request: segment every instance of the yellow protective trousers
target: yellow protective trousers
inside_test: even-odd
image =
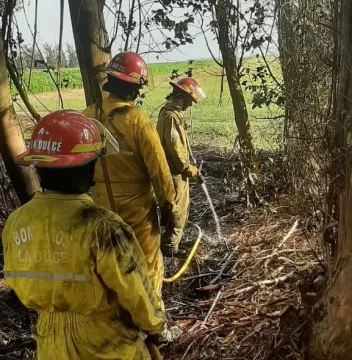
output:
[[[95,316],[84,316],[79,314],[67,312],[56,312],[52,313],[43,311],[39,311],[38,321],[33,330],[33,334],[36,340],[38,350],[35,357],[36,360],[128,360],[151,360],[150,355],[143,339],[138,337],[138,335],[122,326],[121,322],[117,321],[108,321],[108,319],[100,319]]]
[[[162,255],[160,251],[160,232],[156,202],[151,184],[126,184],[122,185],[111,182],[111,187],[113,194],[117,212],[131,227],[135,235],[138,240],[142,250],[145,255],[149,276],[157,297],[163,308],[162,295],[161,291],[164,272],[163,261]],[[92,194],[95,203],[105,208],[110,208],[110,203],[104,183],[97,183],[94,187]]]
[[[163,235],[162,240],[163,244],[178,244],[183,236],[184,228],[188,220],[190,203],[189,188],[189,179],[187,178],[183,179],[181,175],[174,175],[173,180],[176,194],[175,203],[176,203],[177,215],[176,219],[174,226],[168,225]]]
[[[185,225],[188,219],[190,202],[189,193],[189,179],[182,179],[182,174],[190,164],[193,157],[192,154],[186,129],[186,124],[183,117],[183,113],[171,98],[161,109],[158,118],[157,128],[162,145],[164,149],[170,170],[173,176],[173,181],[176,194],[175,201],[178,215],[174,226],[168,226],[165,231],[162,238],[163,244],[178,244],[181,240]]]

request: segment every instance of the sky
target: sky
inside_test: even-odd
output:
[[[200,29],[201,27],[200,18],[196,18],[195,22],[191,27],[190,31],[191,35],[195,37],[194,43],[181,46],[169,53],[164,51],[160,55],[152,54],[147,54],[143,55],[144,59],[149,63],[158,62],[183,61],[191,60],[206,59],[211,58],[204,36]],[[38,30],[37,41],[42,46],[44,43],[55,44],[59,43],[60,4],[60,0],[38,0]],[[35,15],[35,0],[23,0],[24,10],[19,11],[16,15],[17,21],[24,40],[25,44],[32,44],[33,40],[27,21],[33,30]],[[152,37],[147,34],[143,37],[140,52],[146,52],[157,43],[160,44],[165,38],[165,32],[163,35],[158,29],[152,33]],[[68,0],[65,0],[63,40],[64,44],[69,43],[74,45],[68,2]],[[107,30],[111,39],[113,33],[115,16],[113,4],[113,0],[106,0],[106,3],[111,10],[105,9],[104,15]],[[218,46],[215,35],[208,30],[206,33],[208,44],[214,56],[218,58],[220,57]],[[121,36],[118,36],[112,47],[112,56],[121,50]],[[175,20],[180,19],[186,10],[176,9],[173,14]],[[123,0],[122,10],[127,14],[131,0]],[[240,6],[248,8],[250,6],[251,0],[247,0]],[[155,5],[146,5],[144,9],[155,10]],[[209,19],[203,18],[205,29],[209,23]],[[141,4],[148,4],[153,3],[153,1],[143,0]],[[273,20],[269,20],[269,29]],[[166,35],[172,37],[172,32]],[[159,49],[165,49],[162,45]]]
[[[38,29],[37,40],[39,44],[49,43],[54,44],[59,42],[60,4],[60,0],[38,0],[38,12],[37,16],[38,20]],[[192,35],[198,34],[196,40],[196,44],[185,45],[168,53],[164,52],[158,56],[155,54],[147,54],[143,56],[147,62],[159,62],[203,59],[211,57],[206,45],[203,34],[201,34],[197,23],[191,31]],[[28,22],[32,29],[35,21],[35,0],[24,0],[24,8],[26,17],[23,10],[19,11],[16,15],[17,21],[24,40],[25,44],[31,44],[33,40],[30,29],[27,24],[26,15]],[[69,9],[67,0],[65,0],[64,19],[63,42],[74,45]],[[111,37],[114,26],[114,16],[110,11],[106,10],[105,15],[106,27]],[[219,55],[217,41],[210,36],[208,40],[214,54],[218,57]],[[154,42],[150,37],[146,36],[143,40],[146,44],[141,46],[141,52],[147,51],[150,43]],[[153,35],[155,42],[162,43],[164,37],[159,31],[155,31]],[[119,36],[113,45],[112,54],[119,52]],[[112,0],[107,0],[106,3],[113,11],[112,4]],[[123,0],[123,7],[128,5],[131,0]]]

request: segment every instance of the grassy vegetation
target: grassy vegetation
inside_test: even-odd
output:
[[[194,76],[205,91],[207,98],[199,104],[192,107],[192,113],[188,110],[185,118],[192,122],[194,143],[231,147],[237,134],[234,124],[234,118],[231,100],[225,79],[221,105],[220,103],[221,71],[214,61],[210,60],[203,61],[197,61],[192,64]],[[152,64],[150,66],[154,80],[154,90],[145,90],[145,98],[143,104],[143,110],[156,122],[160,105],[162,105],[165,97],[171,90],[169,83],[172,71],[176,69],[181,76],[190,67],[186,61],[178,63]],[[258,108],[252,109],[250,92],[246,91],[245,95],[248,107],[256,148],[269,148],[276,147],[276,141],[282,127],[279,120],[265,120],[257,118],[272,117],[278,115],[278,109],[274,107],[268,108]],[[58,96],[54,85],[48,74],[39,70],[33,72],[30,92],[34,94],[29,97],[38,111],[44,112],[48,109],[52,111],[58,109]],[[83,110],[85,106],[84,97],[79,69],[64,69],[62,78],[69,78],[68,88],[63,89],[62,93],[65,108]],[[262,65],[258,59],[250,58],[245,66],[252,68]],[[280,76],[278,62],[273,62],[272,67],[275,75]],[[247,74],[242,80],[250,80]],[[16,105],[18,111],[21,102]]]
[[[23,83],[24,87],[28,92],[30,94],[34,94],[52,92],[57,91],[56,85],[53,80],[57,81],[57,73],[50,69],[50,73],[46,70],[38,70],[36,69],[32,71],[30,85],[29,90],[28,88],[30,72],[26,70],[23,75]],[[79,68],[69,68],[65,69],[62,69],[61,74],[63,91],[67,90],[78,89],[82,88],[82,81],[81,74]],[[16,90],[12,85],[11,89],[12,95],[16,94]]]

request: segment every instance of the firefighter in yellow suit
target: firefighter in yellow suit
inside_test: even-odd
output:
[[[160,111],[157,125],[157,129],[163,146],[173,179],[176,195],[175,201],[177,206],[176,211],[177,215],[175,221],[167,224],[165,233],[163,234],[161,247],[162,251],[165,256],[171,256],[176,253],[183,234],[184,228],[188,218],[190,201],[189,192],[189,179],[198,176],[198,170],[196,166],[192,164],[193,158],[185,123],[183,112],[192,105],[192,101],[196,103],[205,96],[202,90],[194,79],[188,77],[180,80],[176,83],[170,82],[173,88],[173,92],[166,97],[167,101]]]
[[[148,82],[148,69],[146,63],[138,54],[131,52],[124,52],[114,56],[105,70],[108,75],[108,80],[102,89],[110,94],[99,107],[99,119],[110,132],[119,141],[120,153],[116,156],[106,156],[106,171],[98,162],[92,195],[95,202],[101,206],[110,209],[115,206],[118,213],[132,228],[146,257],[149,273],[154,287],[161,301],[161,291],[163,276],[163,261],[160,249],[160,230],[155,195],[161,208],[162,223],[172,222],[175,207],[174,202],[175,194],[172,179],[161,143],[154,125],[146,115],[136,107],[134,102],[139,94],[139,90]],[[87,117],[97,118],[97,103],[82,111]],[[107,195],[110,187],[111,196]]]
[[[105,359],[118,360],[151,359],[144,341],[146,334],[153,335],[161,334],[164,327],[164,314],[158,303],[147,273],[147,267],[143,253],[130,227],[115,213],[96,205],[87,193],[93,181],[96,160],[102,145],[98,129],[93,122],[77,112],[63,110],[45,116],[34,128],[29,151],[19,156],[16,163],[26,166],[36,166],[43,191],[36,194],[33,199],[12,213],[7,220],[2,236],[4,248],[4,274],[6,283],[12,288],[25,306],[38,312],[38,320],[33,332],[37,345],[36,359],[41,360],[92,360]]]

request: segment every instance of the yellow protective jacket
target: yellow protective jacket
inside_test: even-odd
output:
[[[193,158],[192,154],[186,129],[186,125],[183,117],[183,113],[179,107],[175,105],[170,98],[160,110],[158,119],[157,128],[166,156],[172,175],[180,175],[188,166]]]
[[[152,185],[156,196],[162,206],[166,200],[173,203],[175,195],[172,181],[162,146],[154,125],[147,116],[147,115],[138,109],[133,102],[123,101],[113,97],[109,97],[103,100],[101,108],[100,119],[117,140],[119,144],[120,150],[119,155],[106,157],[107,164],[109,171],[109,178],[113,187],[122,192],[130,191],[135,192],[135,188],[148,189]],[[104,184],[104,178],[101,166],[96,166],[95,185]],[[95,105],[92,105],[83,111],[84,115],[95,119]]]
[[[147,274],[146,262],[141,249],[131,229],[117,214],[97,206],[88,195],[68,195],[37,193],[33,199],[10,215],[6,222],[2,236],[4,249],[4,274],[6,282],[14,291],[25,306],[38,312],[38,322],[33,332],[38,344],[37,355],[38,360],[115,359],[150,359],[149,355],[141,337],[142,331],[146,333],[161,333],[164,325],[164,313],[157,305],[157,299]]]

